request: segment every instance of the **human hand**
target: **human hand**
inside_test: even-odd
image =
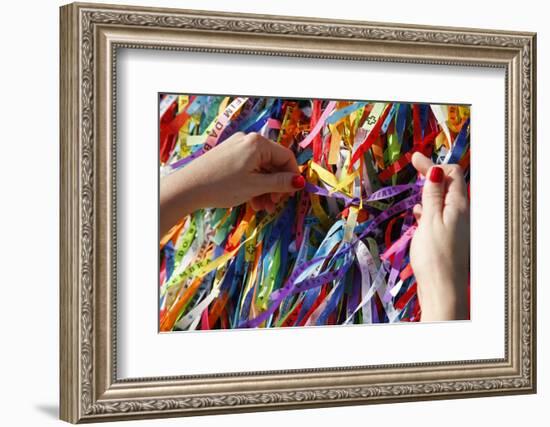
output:
[[[222,208],[233,207],[250,200],[253,209],[273,212],[275,205],[285,196],[305,187],[305,180],[300,174],[294,154],[287,148],[255,133],[245,134],[238,131],[222,143],[191,162],[183,168],[162,179],[160,192],[161,216],[161,229],[166,231],[183,216],[198,209],[207,207]]]
[[[417,290],[421,312],[421,321],[434,321],[468,319],[467,289],[469,266],[469,207],[466,186],[461,168],[457,165],[434,165],[433,161],[417,151],[412,158],[412,163],[418,172],[427,177],[422,192],[422,204],[415,205],[413,212],[419,224],[412,239],[410,251],[411,265],[417,281]]]

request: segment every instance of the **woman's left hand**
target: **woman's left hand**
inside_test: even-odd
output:
[[[271,212],[284,195],[291,194],[305,186],[305,180],[300,174],[294,154],[291,150],[258,134],[237,132],[222,143],[191,162],[183,168],[162,179],[160,192],[161,214],[161,229],[168,229],[185,215],[199,209],[208,207],[221,208],[233,207],[250,200],[253,209]]]

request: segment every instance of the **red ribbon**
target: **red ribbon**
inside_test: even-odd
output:
[[[180,129],[183,125],[190,117],[187,110],[196,97],[195,96],[191,96],[185,110],[179,114],[170,121],[167,120],[163,122],[164,119],[171,116],[174,112],[177,103],[173,103],[169,110],[164,114],[160,124],[160,159],[163,164],[168,160],[170,152],[171,152],[176,142],[178,133]]]
[[[395,304],[395,309],[400,310],[402,310],[416,293],[417,287],[417,283],[412,284],[409,288],[400,298]]]
[[[351,161],[349,165],[349,171],[351,171],[356,161],[369,149],[379,136],[381,128],[388,114],[391,109],[391,104],[387,105],[385,110],[369,133],[366,139],[361,144],[353,155]]]

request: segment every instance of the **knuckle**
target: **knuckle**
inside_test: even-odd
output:
[[[237,132],[228,137],[227,139],[227,143],[237,143],[241,141],[242,141],[244,134],[243,132]]]
[[[438,206],[443,204],[441,198],[435,195],[430,194],[430,195],[425,196],[423,200],[423,204],[425,208],[427,207]]]
[[[244,136],[244,140],[250,143],[252,143],[256,142],[259,138],[260,137],[258,133],[254,132],[250,132]]]
[[[282,174],[277,174],[276,177],[276,184],[278,188],[282,188],[285,187],[286,183],[286,177]]]
[[[438,199],[442,197],[442,194],[440,190],[431,186],[423,188],[422,195],[423,199],[431,199],[438,198]]]
[[[243,147],[250,153],[253,153],[259,149],[257,142],[257,135],[246,134],[243,134],[242,143]]]

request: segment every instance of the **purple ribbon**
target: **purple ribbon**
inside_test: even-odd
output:
[[[351,256],[338,270],[325,272],[315,277],[304,279],[302,282],[295,283],[299,276],[311,266],[328,258],[329,254],[325,256],[318,257],[304,263],[297,268],[293,272],[286,281],[283,287],[272,293],[270,298],[271,302],[270,306],[263,312],[259,314],[256,318],[247,320],[239,325],[239,328],[253,328],[258,326],[270,317],[288,295],[308,290],[320,286],[325,283],[339,279],[343,277],[351,265]],[[341,249],[332,255],[334,259],[338,258],[349,253],[352,248],[358,241],[366,236],[382,223],[391,217],[405,210],[410,209],[421,200],[421,193],[418,191],[412,195],[394,205],[378,215],[361,234],[350,243],[344,243]]]
[[[336,192],[330,193],[329,190],[323,188],[307,182],[304,190],[311,193],[326,197],[331,197],[341,199],[345,201],[346,205],[355,204],[359,203],[359,198],[352,198],[340,192]]]
[[[205,153],[205,151],[202,147],[190,155],[177,161],[169,166],[173,169],[178,169],[178,168],[183,166],[195,159],[201,156],[201,155]]]
[[[410,189],[414,189],[419,187],[418,183],[409,184],[397,185],[383,188],[371,194],[367,199],[367,201],[373,201],[380,200],[396,196],[397,195]]]

